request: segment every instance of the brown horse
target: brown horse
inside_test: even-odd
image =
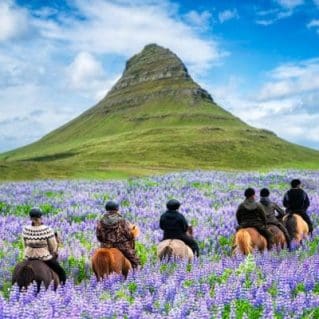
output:
[[[243,228],[238,230],[235,235],[233,253],[239,252],[245,255],[252,253],[256,248],[261,252],[267,249],[267,242],[266,238],[259,233],[255,228],[251,227],[246,227],[248,228]],[[285,237],[283,233],[277,226],[273,225],[269,225],[267,228],[273,235],[274,244],[278,250],[282,249],[286,246],[286,242]]]
[[[288,214],[284,216],[283,220],[284,224],[287,229],[290,236],[298,245],[302,245],[302,241],[307,238],[307,237],[309,233],[309,229],[308,225],[300,215],[296,214]]]
[[[20,289],[28,287],[34,280],[37,284],[37,292],[41,291],[40,290],[41,284],[42,282],[46,288],[46,290],[53,281],[54,289],[56,289],[59,283],[59,278],[57,274],[52,270],[43,262],[40,260],[26,260],[17,264],[13,271],[12,280],[12,284],[17,283]]]
[[[92,269],[96,276],[97,280],[99,280],[108,275],[114,272],[118,274],[122,274],[126,279],[128,273],[132,268],[130,261],[126,258],[120,250],[116,248],[98,248],[94,253],[91,260],[92,262]],[[138,237],[139,233],[138,227],[134,225],[131,225],[131,232],[134,238]],[[133,249],[134,245],[134,239],[131,244]]]
[[[286,239],[284,234],[280,229],[280,228],[275,225],[271,224],[267,227],[270,232],[271,232],[273,236],[274,246],[276,246],[277,250],[278,251],[287,247],[287,244]]]
[[[183,259],[187,258],[189,262],[190,261],[194,258],[194,254],[191,248],[184,243],[183,241],[176,239],[167,239],[165,240],[160,242],[157,247],[157,255],[160,260],[164,260],[165,259],[169,261],[173,258],[173,260],[179,259]],[[189,236],[193,237],[193,230],[192,226],[189,226],[187,233]]]

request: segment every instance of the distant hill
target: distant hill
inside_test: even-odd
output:
[[[188,169],[239,169],[248,170],[277,168],[319,168],[319,152],[284,141],[270,131],[253,128],[220,107],[214,102],[210,94],[193,81],[182,61],[171,51],[155,44],[149,44],[139,53],[127,61],[122,77],[99,103],[65,125],[55,130],[34,143],[0,155],[0,174],[2,180],[10,179],[58,178],[75,177],[119,177]]]

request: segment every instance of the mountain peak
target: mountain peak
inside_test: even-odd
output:
[[[177,96],[181,94],[190,96],[193,100],[199,98],[204,98],[213,101],[210,95],[196,83],[191,78],[186,67],[180,58],[170,50],[155,43],[152,43],[145,46],[141,52],[130,58],[127,62],[122,76],[110,91],[104,99],[108,101],[107,106],[113,106],[120,104],[129,104],[131,105],[140,103],[138,95],[142,96],[143,100],[150,98],[155,94],[172,95]],[[129,96],[134,96],[134,101],[127,97]]]
[[[155,44],[147,44],[141,52],[135,55],[127,61],[126,66],[121,79],[113,88],[117,89],[140,83],[145,82],[172,78],[177,79],[191,80],[191,78],[186,67],[180,59],[170,50]]]

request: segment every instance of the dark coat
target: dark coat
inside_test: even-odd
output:
[[[188,223],[184,216],[180,213],[177,211],[173,210],[169,210],[160,216],[160,228],[165,231],[164,232],[164,239],[169,238],[171,239],[176,238],[181,235],[186,233],[186,232],[188,228]]]
[[[129,223],[118,213],[105,213],[97,225],[96,232],[97,239],[101,243],[101,247],[108,248],[118,248],[131,263],[133,268],[135,268],[140,264],[140,260],[136,254],[134,247],[134,236],[132,235]]]
[[[240,227],[265,227],[266,225],[266,215],[264,210],[261,204],[256,202],[255,200],[247,199],[242,203],[240,204],[237,210],[236,215],[237,221]]]
[[[286,207],[288,213],[293,212],[306,212],[310,204],[310,202],[307,194],[303,189],[299,188],[293,188],[286,192],[286,193],[284,197],[283,202],[284,207]]]
[[[283,209],[279,207],[276,203],[272,202],[268,197],[261,197],[260,202],[262,205],[266,214],[266,217],[267,223],[273,223],[277,224],[278,222],[278,220],[276,216],[276,211],[281,219],[283,217],[285,213]]]

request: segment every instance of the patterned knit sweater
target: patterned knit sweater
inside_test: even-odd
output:
[[[30,259],[28,258],[34,259],[49,260],[53,258],[52,254],[57,253],[58,248],[58,244],[55,235],[53,231],[50,227],[43,225],[38,226],[28,226],[24,227],[22,235],[24,241],[25,247],[25,259]]]

